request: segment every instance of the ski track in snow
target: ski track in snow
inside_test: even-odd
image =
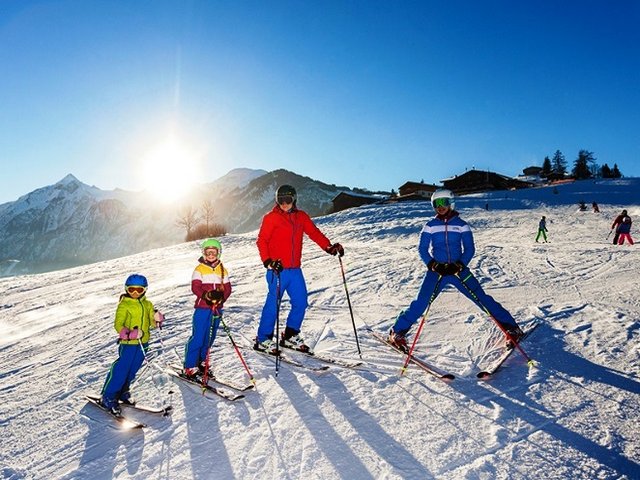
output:
[[[576,213],[574,204],[544,206],[542,189],[519,192],[528,209],[486,211],[467,200],[459,200],[462,215],[473,227],[477,252],[470,266],[484,287],[523,324],[542,322],[522,346],[539,364],[531,373],[517,350],[491,381],[477,381],[474,375],[498,353],[499,332],[488,318],[456,290],[446,289],[431,308],[416,352],[426,361],[457,376],[451,384],[439,381],[411,366],[403,377],[398,375],[404,359],[368,336],[363,324],[384,333],[417,292],[425,270],[417,254],[418,233],[432,212],[427,202],[364,207],[317,219],[323,232],[346,247],[344,266],[366,372],[333,367],[321,374],[282,364],[277,378],[271,359],[241,350],[257,379],[257,388],[235,403],[201,396],[198,390],[149,368],[142,370],[132,389],[139,402],[154,405],[171,403],[175,409],[169,418],[127,410],[124,414],[149,426],[142,431],[120,431],[108,415],[82,400],[85,393],[98,392],[117,351],[112,320],[123,280],[134,271],[149,276],[149,299],[167,315],[164,330],[153,333],[152,362],[174,362],[190,334],[193,297],[188,283],[199,252],[194,242],[64,271],[0,279],[0,435],[2,439],[0,470],[4,479],[200,478],[367,479],[527,479],[532,478],[633,479],[640,473],[640,381],[640,311],[637,247],[611,245],[605,234],[620,206],[599,201],[602,214]],[[306,242],[303,268],[311,297],[303,332],[319,353],[359,358],[338,261]],[[225,237],[223,259],[235,287],[224,317],[238,343],[248,345],[254,336],[266,289],[253,233]],[[224,331],[220,329],[211,355],[217,375],[245,384],[248,379]],[[533,242],[539,216],[547,215],[550,244]],[[626,207],[633,218],[640,214],[640,197]],[[611,199],[620,184],[611,182]],[[290,307],[284,300],[282,318]]]

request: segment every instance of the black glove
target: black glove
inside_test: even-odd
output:
[[[273,260],[269,258],[263,262],[263,264],[265,268],[274,270],[279,273],[284,269],[281,260],[277,259],[278,260]]]
[[[432,268],[432,270],[442,276],[449,275],[449,271],[448,264],[446,263],[435,262],[435,263]]]
[[[338,255],[341,257],[344,256],[344,249],[341,245],[340,243],[335,243],[326,248],[325,251],[333,256]]]
[[[433,259],[429,261],[427,265],[428,269],[428,270],[432,271],[436,271],[435,268],[435,266],[439,263],[434,259]]]
[[[224,294],[222,291],[214,290],[212,291],[208,291],[203,294],[203,298],[207,304],[212,306],[222,304],[224,300]]]
[[[434,271],[442,276],[453,275],[457,274],[465,268],[464,264],[462,262],[450,263],[441,263],[433,261],[429,263],[435,262],[430,269]]]

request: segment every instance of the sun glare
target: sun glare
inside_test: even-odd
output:
[[[179,139],[171,136],[147,153],[142,160],[142,168],[141,172],[144,189],[155,198],[165,203],[170,203],[185,195],[196,182],[199,176],[199,160],[195,152],[186,147]]]

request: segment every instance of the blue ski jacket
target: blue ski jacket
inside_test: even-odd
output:
[[[449,263],[462,262],[465,266],[468,265],[475,252],[474,240],[470,227],[465,221],[461,219],[456,211],[451,211],[445,216],[441,218],[440,214],[425,224],[421,233],[419,245],[419,253],[422,260],[427,264],[433,259],[440,263]]]

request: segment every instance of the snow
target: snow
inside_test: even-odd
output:
[[[129,416],[149,424],[143,431],[121,431],[105,413],[86,403],[82,395],[98,391],[117,352],[112,320],[125,277],[132,272],[144,273],[150,280],[148,296],[167,318],[161,337],[155,332],[153,363],[157,366],[175,361],[190,334],[192,300],[188,283],[199,252],[194,242],[58,272],[0,279],[0,471],[5,479],[209,478],[360,479],[527,479],[531,478],[638,479],[640,470],[640,380],[640,302],[638,298],[638,246],[613,246],[607,236],[612,220],[625,207],[635,219],[640,211],[640,178],[615,181],[579,182],[550,189],[532,189],[459,198],[457,207],[474,230],[477,252],[470,266],[486,290],[507,308],[521,324],[542,323],[522,346],[539,364],[532,372],[517,351],[493,379],[479,382],[474,376],[492,354],[499,335],[491,321],[454,289],[443,292],[431,308],[417,348],[419,357],[456,375],[454,382],[444,383],[411,366],[403,377],[398,374],[404,360],[366,334],[364,324],[385,333],[400,310],[414,298],[425,270],[417,255],[418,236],[424,222],[434,214],[427,201],[365,206],[318,219],[319,226],[333,240],[345,245],[344,265],[366,372],[331,367],[327,373],[313,373],[283,364],[276,378],[271,360],[245,349],[241,350],[257,379],[257,390],[235,403],[206,396],[149,368],[142,372],[132,391],[145,404],[171,403],[175,410],[169,418],[127,411]],[[303,268],[311,297],[303,332],[319,352],[359,358],[338,260],[309,243],[305,247]],[[234,289],[224,318],[238,344],[248,345],[256,329],[266,289],[253,233],[225,236],[223,260],[231,275]],[[211,355],[217,375],[246,383],[246,374],[225,333],[220,329]],[[547,215],[550,244],[534,243],[539,216]],[[587,203],[597,200],[602,213],[576,212],[581,196]]]

